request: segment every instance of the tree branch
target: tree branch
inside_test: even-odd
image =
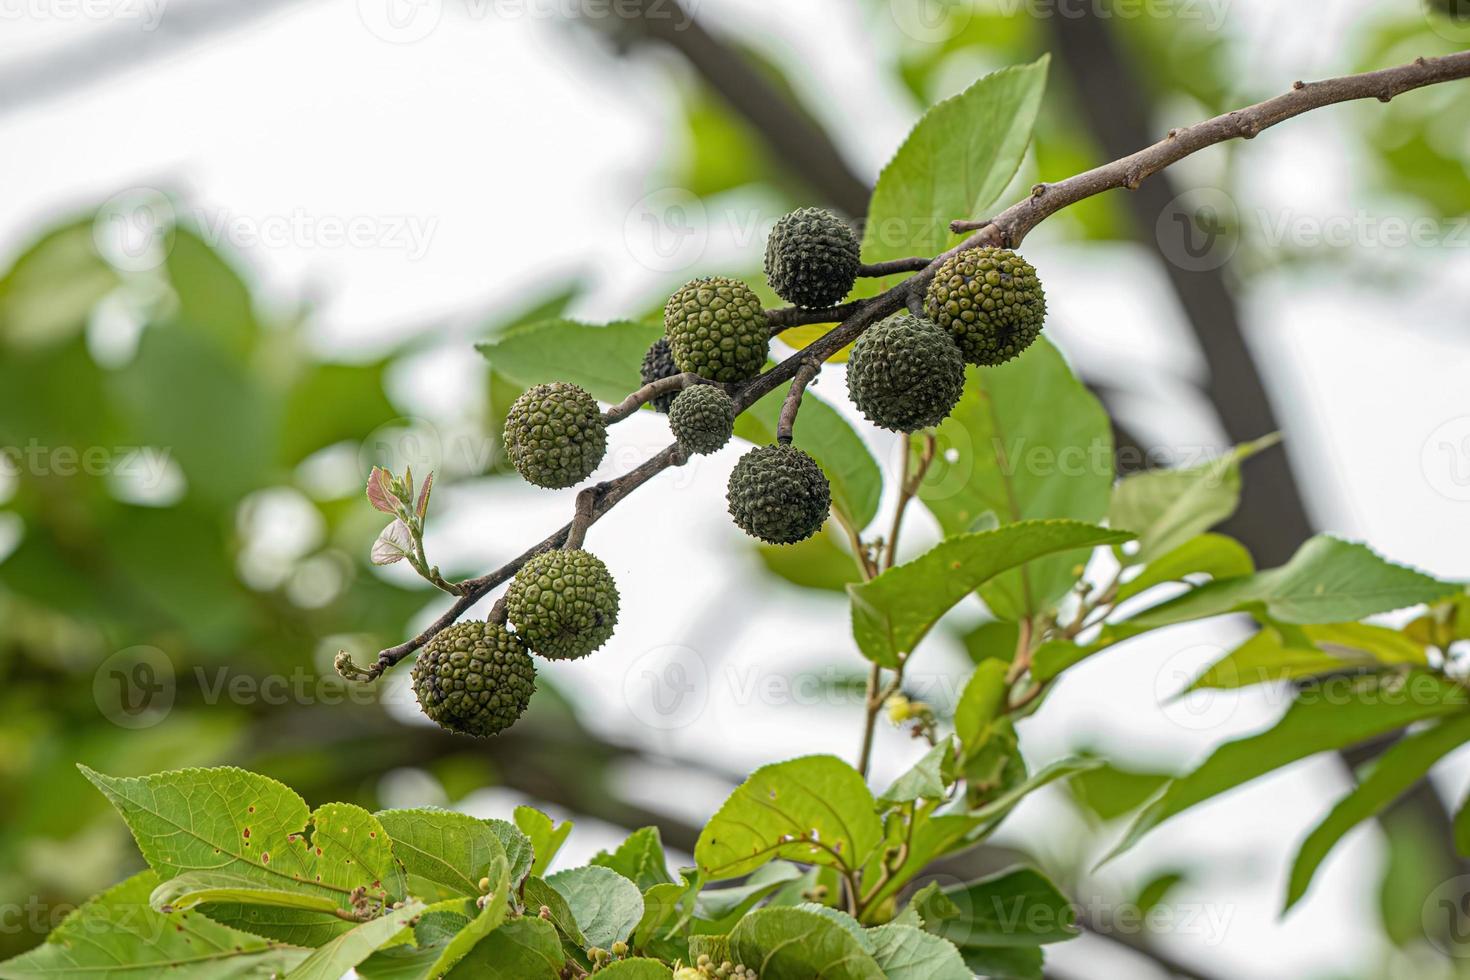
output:
[[[776,433],[777,442],[784,445],[792,443],[794,426],[806,388],[812,383],[821,369],[822,362],[812,359],[804,359],[798,368],[779,415]]]
[[[833,357],[872,325],[906,307],[911,298],[921,295],[943,262],[963,250],[988,245],[1017,246],[1037,223],[1068,206],[1112,188],[1135,187],[1140,181],[1198,150],[1237,138],[1246,138],[1306,111],[1341,102],[1369,98],[1385,101],[1404,92],[1434,83],[1470,77],[1469,51],[1432,59],[1419,59],[1409,65],[1309,84],[1299,83],[1288,94],[1171,133],[1166,139],[1132,155],[1053,184],[1039,185],[1029,197],[1000,213],[996,218],[905,280],[878,295],[836,308],[850,311],[838,325],[812,343],[751,380],[737,386],[733,398],[737,416],[781,385]],[[360,673],[374,678],[422,646],[461,617],[475,603],[509,579],[536,553],[566,545],[575,522],[569,523],[498,570],[458,584],[464,593],[437,621],[413,639],[381,652],[374,667]],[[582,532],[638,487],[668,467],[686,462],[676,442],[625,475],[592,487],[592,502]]]

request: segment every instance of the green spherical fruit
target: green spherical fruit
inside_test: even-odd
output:
[[[740,281],[722,277],[696,279],[677,290],[667,302],[664,317],[665,333],[675,365],[682,372],[692,372],[712,381],[733,382],[747,380],[759,373],[766,360],[770,329],[768,319],[755,292]]]
[[[739,460],[730,477],[727,492],[728,508],[736,524],[749,535],[774,544],[790,544],[804,540],[817,532],[826,519],[831,503],[830,486],[820,467],[808,454],[792,446],[779,444],[754,448]]]
[[[804,208],[786,215],[777,222],[768,238],[765,256],[765,271],[769,284],[778,295],[798,306],[816,308],[832,306],[842,300],[854,286],[861,262],[859,244],[851,227],[833,212],[816,208]]]
[[[978,365],[999,365],[1022,353],[1038,336],[1045,320],[1045,297],[1035,269],[1019,255],[1007,249],[984,247],[964,250],[942,264],[928,287],[924,303],[924,314],[952,334],[967,362]]]
[[[424,713],[448,731],[479,737],[488,737],[509,728],[524,712],[535,689],[536,669],[521,639],[498,624],[473,620],[454,624],[431,639],[419,655],[412,669],[413,688]]]
[[[517,573],[507,593],[507,614],[519,638],[536,653],[549,659],[574,659],[586,656],[600,647],[611,637],[617,621],[619,597],[615,582],[603,562],[587,551],[558,549],[540,553],[528,561]]]
[[[683,448],[692,454],[707,454],[715,452],[724,446],[732,436],[735,413],[734,401],[721,389],[710,385],[696,385],[679,392],[669,412],[669,422],[674,435]]]
[[[607,440],[606,428],[600,409],[591,394],[573,383],[553,382],[532,387],[515,400],[508,413],[504,433],[504,444],[514,467],[527,481],[546,488],[561,488],[573,486],[591,474],[603,459]]]
[[[643,357],[640,373],[641,383],[645,385],[680,373],[673,360],[667,338],[661,337],[656,340]],[[668,413],[678,392],[673,392],[656,397],[651,403],[657,412]]]
[[[855,405],[873,424],[899,432],[910,432],[940,424],[958,403],[965,380],[963,356],[951,335],[932,321],[904,311],[866,330],[853,345],[847,368],[848,391]]]

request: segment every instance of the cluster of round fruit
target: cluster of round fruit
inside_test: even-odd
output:
[[[964,386],[965,364],[998,365],[1016,356],[1033,342],[1044,324],[1045,298],[1033,267],[1010,250],[983,247],[963,250],[941,263],[923,295],[922,314],[903,311],[867,329],[853,345],[847,369],[849,396],[868,420],[891,431],[910,432],[937,425],[954,409]],[[553,660],[586,657],[610,637],[616,622],[619,595],[603,562],[583,550],[558,550],[537,555],[516,574],[506,598],[509,625],[471,621],[449,628],[430,641],[414,667],[414,688],[427,715],[451,730],[484,737],[505,729],[523,712],[534,688],[533,652]],[[755,291],[738,279],[707,277],[688,282],[667,299],[663,333],[642,359],[643,384],[687,373],[695,382],[654,400],[686,454],[711,454],[730,442],[738,407],[730,392],[759,374],[766,364],[772,325]],[[593,395],[575,384],[555,382],[532,386],[513,403],[505,423],[504,444],[512,464],[526,480],[546,488],[567,488],[587,479],[602,461],[607,445],[606,421]],[[795,544],[818,532],[830,511],[831,488],[817,461],[798,447],[779,443],[752,448],[734,466],[727,488],[728,509],[736,524],[749,535],[774,544]],[[862,270],[857,239],[848,223],[828,211],[806,208],[784,216],[771,231],[764,259],[768,282],[778,295],[801,308],[827,309],[847,297]]]

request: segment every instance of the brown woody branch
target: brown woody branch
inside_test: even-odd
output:
[[[812,383],[821,369],[822,361],[814,359],[806,359],[799,365],[779,415],[776,433],[777,442],[784,445],[792,443],[795,423],[806,388]]]
[[[1066,207],[1113,188],[1135,188],[1149,176],[1202,149],[1238,138],[1251,138],[1270,127],[1311,110],[1338,103],[1371,98],[1386,102],[1400,94],[1428,85],[1470,77],[1469,51],[1436,58],[1423,58],[1399,67],[1311,83],[1296,82],[1289,93],[1170,133],[1163,140],[1139,152],[1056,183],[1036,185],[1028,197],[1000,213],[960,243],[915,271],[914,275],[877,296],[818,311],[787,309],[770,312],[773,332],[801,324],[839,321],[837,326],[800,351],[732,391],[737,415],[745,411],[767,394],[838,353],[873,324],[906,307],[926,289],[941,263],[964,249],[986,246],[1017,246],[1038,223]],[[449,609],[415,638],[380,652],[376,664],[356,676],[375,677],[421,647],[496,588],[510,579],[528,559],[543,551],[565,546],[575,529],[579,536],[626,496],[666,468],[685,462],[685,456],[674,443],[623,476],[593,486],[579,495],[579,517],[495,571],[457,584],[464,592]],[[963,230],[973,223],[955,222]]]

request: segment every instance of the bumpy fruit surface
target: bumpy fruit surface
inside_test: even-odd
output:
[[[603,458],[607,439],[605,424],[595,399],[585,390],[573,383],[553,382],[532,387],[515,400],[507,416],[504,443],[512,464],[525,479],[545,488],[561,488],[575,485],[591,474]]]
[[[769,323],[756,293],[740,281],[722,277],[697,279],[682,287],[671,296],[665,307],[665,333],[674,362],[679,371],[693,372],[711,381],[734,382],[746,380],[759,373],[765,362],[769,338]]]
[[[781,297],[799,306],[813,308],[832,306],[842,300],[854,286],[860,266],[859,244],[850,226],[833,212],[816,208],[804,208],[786,215],[777,222],[769,236],[765,256],[765,272],[772,289]]]
[[[831,501],[829,483],[817,463],[804,451],[788,445],[771,445],[754,448],[738,461],[729,479],[727,498],[729,510],[736,524],[749,535],[774,544],[789,544],[804,540],[818,531],[827,517]]]
[[[430,640],[415,662],[412,672],[413,689],[425,714],[448,731],[479,737],[491,736],[511,726],[525,710],[534,691],[536,671],[532,659],[520,639],[500,625],[471,619],[449,627]]]
[[[852,349],[846,373],[850,396],[863,415],[878,426],[900,432],[911,432],[939,424],[957,405],[965,381],[963,357],[950,334],[930,320],[904,311],[864,331]]]
[[[721,389],[710,385],[695,385],[679,393],[669,412],[670,426],[680,445],[690,453],[707,454],[715,452],[724,446],[732,436],[735,413],[733,400]]]
[[[659,337],[644,355],[640,371],[641,383],[645,385],[680,373],[673,360],[667,338]],[[656,397],[651,403],[657,411],[664,413],[668,412],[678,392],[673,392]]]
[[[602,561],[586,551],[557,549],[539,554],[526,563],[516,575],[507,593],[507,614],[519,637],[534,652],[549,659],[573,659],[586,656],[603,645],[611,637],[617,621],[619,598],[615,582]]]
[[[941,265],[926,292],[924,314],[951,333],[968,363],[980,365],[998,365],[1015,357],[1032,344],[1042,329],[1045,316],[1045,297],[1035,269],[1019,255],[1007,249],[984,247],[962,251]]]

